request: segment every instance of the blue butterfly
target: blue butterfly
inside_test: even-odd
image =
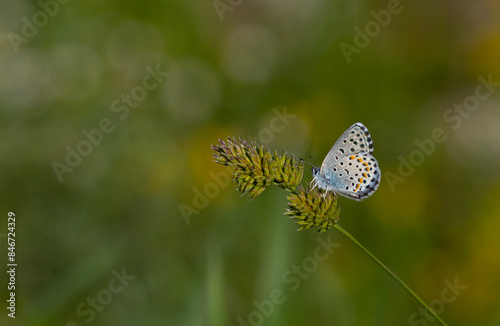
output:
[[[360,201],[372,195],[376,190],[380,184],[381,172],[377,162],[373,155],[373,143],[368,130],[363,124],[358,122],[353,125],[345,131],[333,146],[325,158],[320,168],[316,167],[312,167],[313,183],[321,189],[326,191],[330,191],[355,200]]]

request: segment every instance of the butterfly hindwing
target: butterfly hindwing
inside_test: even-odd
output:
[[[331,173],[331,180],[337,180],[335,189],[331,190],[345,196],[357,200],[363,199],[371,195],[378,187],[380,183],[380,172],[377,161],[371,154],[362,152],[342,157],[339,161],[338,166],[333,169]]]

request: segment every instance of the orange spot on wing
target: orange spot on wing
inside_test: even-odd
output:
[[[359,161],[357,162],[362,162],[364,160],[361,158],[356,159]]]
[[[353,156],[352,154],[350,157],[351,160],[354,160],[355,158],[354,154]]]
[[[362,163],[366,166],[368,166],[368,163],[366,162]]]
[[[363,173],[363,175],[366,179],[368,177],[367,174],[368,173]]]

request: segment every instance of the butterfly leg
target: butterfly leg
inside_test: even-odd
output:
[[[317,185],[315,178],[314,177],[310,183],[310,187],[312,187],[311,190],[313,190]]]

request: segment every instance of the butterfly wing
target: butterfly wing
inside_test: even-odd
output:
[[[367,128],[361,123],[356,123],[345,131],[333,146],[323,161],[319,174],[315,178],[316,182],[320,188],[338,193],[344,196],[357,200],[361,200],[373,194],[380,184],[380,170],[377,162],[373,155],[373,143]]]
[[[332,147],[322,163],[321,170],[331,170],[336,165],[337,165],[341,157],[362,152],[373,153],[373,143],[367,128],[363,124],[358,122],[353,125],[344,132]]]
[[[326,178],[330,172],[331,174],[331,180],[336,180],[336,189],[331,189],[332,191],[355,200],[361,200],[372,195],[379,186],[381,176],[380,169],[376,160],[371,154],[362,152],[340,158],[336,171],[332,170],[325,173]]]

